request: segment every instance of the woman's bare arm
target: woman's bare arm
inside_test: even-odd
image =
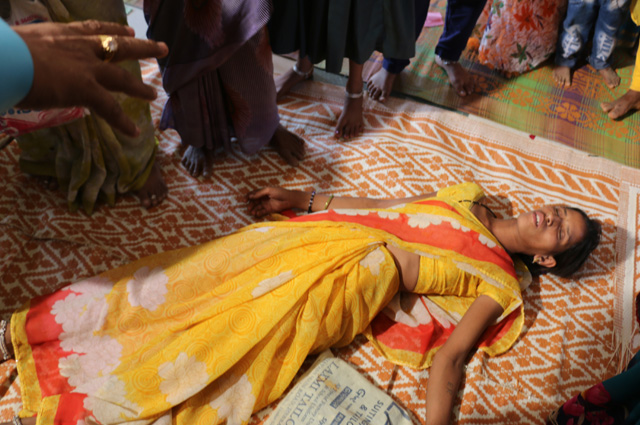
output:
[[[253,215],[259,217],[272,213],[276,213],[291,208],[296,208],[307,211],[311,197],[311,192],[291,190],[275,187],[268,187],[250,192],[247,196],[247,200],[249,204],[249,212]],[[363,198],[341,197],[333,197],[327,206],[331,195],[317,193],[314,198],[311,207],[311,211],[320,211],[325,209],[325,205],[332,209],[379,209],[388,208],[397,205],[435,196],[436,192],[426,194],[417,196],[398,199],[385,199]]]
[[[503,312],[503,308],[489,296],[480,295],[472,304],[443,346],[436,354],[430,370],[430,375],[427,386],[426,405],[426,425],[432,425],[449,424],[454,402],[463,373],[463,366],[470,351],[482,334]]]

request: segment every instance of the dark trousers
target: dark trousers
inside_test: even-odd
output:
[[[486,3],[486,0],[449,0],[447,5],[444,30],[435,49],[435,53],[445,60],[453,61],[457,61],[466,47],[467,42]],[[416,41],[422,30],[429,8],[430,0],[415,0],[415,27]],[[391,73],[398,74],[411,62],[407,59],[384,58],[383,65],[384,69]]]

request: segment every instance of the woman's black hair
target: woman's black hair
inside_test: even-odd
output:
[[[576,211],[584,218],[586,225],[586,235],[582,240],[558,255],[553,255],[556,262],[555,267],[546,267],[539,264],[533,263],[533,256],[520,255],[520,258],[534,276],[546,273],[551,273],[561,277],[568,277],[577,271],[584,263],[593,250],[596,248],[600,241],[601,233],[601,223],[588,217],[586,213],[580,209],[570,207],[569,209]]]

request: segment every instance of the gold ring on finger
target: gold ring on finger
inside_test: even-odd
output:
[[[118,49],[118,44],[114,37],[106,35],[99,35],[100,40],[102,49],[103,57],[103,62],[110,62],[116,54]]]

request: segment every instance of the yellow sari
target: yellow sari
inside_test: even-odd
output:
[[[308,354],[350,343],[357,334],[363,332],[399,289],[399,278],[395,263],[385,245],[393,244],[428,256],[454,258],[472,275],[479,275],[513,299],[508,308],[522,318],[520,293],[512,262],[496,240],[455,197],[445,196],[385,210],[334,210],[289,221],[254,224],[226,237],[198,246],[155,255],[69,286],[53,294],[32,300],[12,316],[11,329],[23,390],[24,416],[38,415],[38,425],[99,421],[102,425],[134,421],[138,424],[157,423],[197,424],[246,423],[252,414],[282,395]],[[506,350],[515,340],[523,323],[515,319],[497,342],[500,346],[493,354]],[[465,185],[459,196],[478,195],[477,185]],[[428,292],[428,281],[419,286]]]

